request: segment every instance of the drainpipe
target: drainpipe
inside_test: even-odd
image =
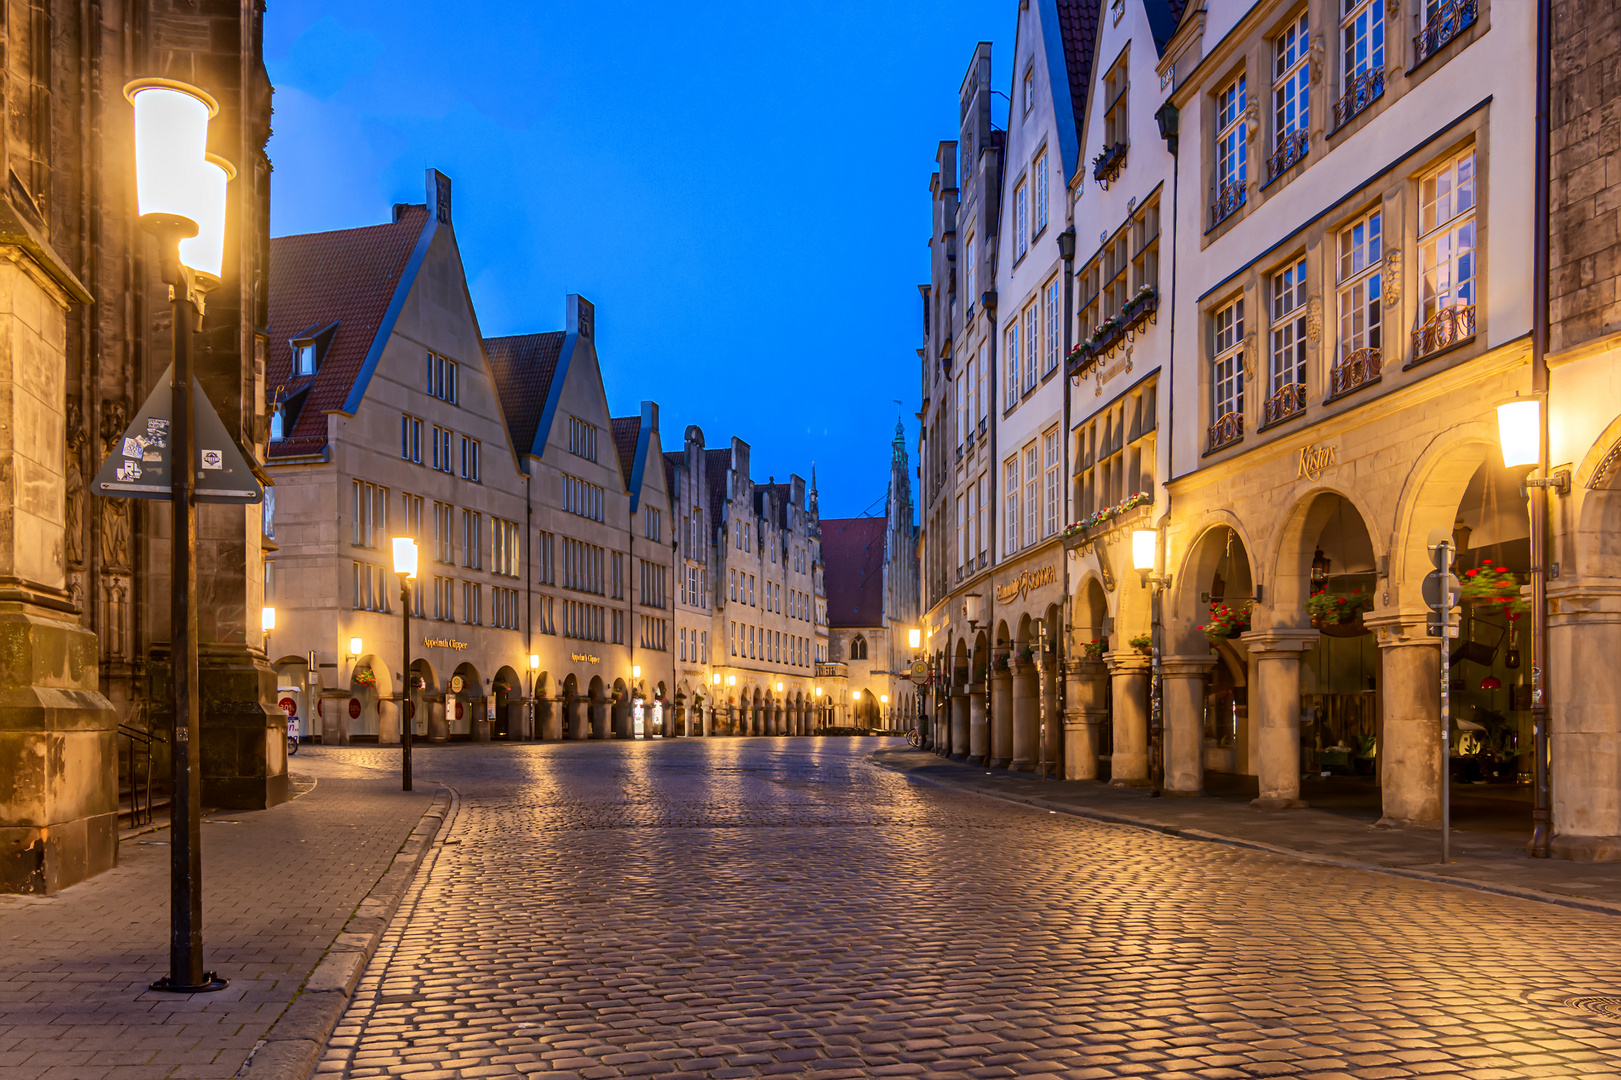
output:
[[[991,565],[996,563],[997,539],[998,535],[996,510],[1000,500],[998,485],[1000,466],[997,455],[997,387],[999,331],[996,313],[997,291],[993,288],[983,293],[981,301],[988,325],[989,349],[986,376],[987,391],[990,399],[988,409],[988,432],[989,444],[987,448],[990,498],[987,516],[990,534],[988,548],[991,554]]]
[[[1549,467],[1549,375],[1546,358],[1549,333],[1549,235],[1550,137],[1548,112],[1550,93],[1550,0],[1537,0],[1537,78],[1535,156],[1533,318],[1531,380],[1533,396],[1543,404],[1539,412],[1539,458],[1545,478]],[[1534,778],[1533,833],[1527,850],[1533,858],[1549,858],[1552,831],[1547,693],[1548,602],[1547,581],[1548,481],[1537,485],[1530,485],[1530,549],[1532,600],[1532,718],[1534,733]],[[1444,762],[1442,782],[1447,782]]]

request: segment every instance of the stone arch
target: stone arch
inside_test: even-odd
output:
[[[481,677],[475,665],[469,661],[465,661],[457,666],[447,687],[445,707],[448,734],[450,738],[472,738],[474,732],[475,710],[483,692]]]
[[[359,717],[347,716],[351,740],[375,741],[383,732],[385,707],[384,703],[393,695],[393,674],[386,661],[374,654],[368,653],[358,658],[352,668],[349,687],[351,700],[360,703]],[[368,687],[361,684],[362,673],[369,671],[375,685]]]
[[[1171,602],[1166,604],[1163,614],[1166,653],[1173,655],[1204,656],[1209,650],[1201,628],[1209,617],[1209,604],[1200,599],[1205,592],[1229,597],[1253,595],[1256,582],[1251,560],[1252,544],[1239,523],[1230,514],[1212,514],[1195,536],[1173,578]]]
[[[1498,436],[1494,425],[1485,421],[1470,421],[1437,433],[1410,469],[1398,500],[1390,554],[1390,581],[1397,586],[1400,611],[1416,615],[1426,610],[1419,591],[1423,577],[1432,569],[1429,551],[1429,537],[1436,528],[1452,529],[1463,497],[1481,464],[1489,464],[1498,452]]]
[[[849,647],[849,658],[853,660],[863,660],[868,659],[868,644],[864,635],[858,633],[851,639]]]
[[[496,673],[492,681],[490,692],[495,704],[495,717],[490,734],[492,738],[513,739],[521,729],[521,718],[513,715],[518,699],[523,695],[523,686],[515,669],[505,664]]]
[[[600,675],[594,675],[589,682],[587,695],[592,703],[596,703],[602,701],[604,694],[604,681]]]
[[[413,724],[413,736],[431,737],[433,733],[430,725],[434,704],[433,700],[439,688],[437,677],[431,662],[425,657],[417,657],[412,660],[408,690],[409,702],[402,724],[408,720]]]
[[[1582,578],[1621,578],[1621,416],[1609,424],[1601,435],[1591,446],[1572,476],[1572,494],[1581,501],[1576,512],[1573,542],[1574,567]]]
[[[1342,533],[1329,542],[1330,550],[1326,556],[1332,563],[1337,555],[1340,566],[1355,565],[1377,575],[1381,552],[1367,509],[1353,494],[1322,484],[1303,493],[1275,533],[1275,542],[1269,558],[1271,586],[1265,604],[1257,605],[1257,613],[1263,613],[1270,628],[1303,628],[1310,622],[1303,605],[1312,592],[1311,570],[1314,559],[1331,532]]]

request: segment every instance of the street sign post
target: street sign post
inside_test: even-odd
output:
[[[1441,637],[1440,662],[1440,797],[1441,803],[1442,865],[1450,864],[1450,640],[1459,636],[1458,619],[1455,609],[1461,601],[1461,589],[1457,577],[1452,573],[1453,555],[1452,540],[1448,536],[1429,549],[1435,569],[1427,575],[1422,584],[1422,597],[1431,610],[1427,628],[1429,636]]]

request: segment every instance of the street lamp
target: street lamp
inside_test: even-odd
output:
[[[401,710],[402,790],[412,791],[412,740],[414,732],[414,704],[411,698],[410,619],[411,593],[410,582],[418,576],[418,545],[412,537],[392,537],[393,566],[400,579],[403,628],[402,636],[403,666],[403,702]]]
[[[1529,535],[1532,621],[1531,708],[1534,737],[1533,754],[1533,835],[1528,849],[1533,858],[1547,858],[1550,854],[1552,829],[1547,705],[1543,677],[1547,668],[1548,618],[1545,569],[1547,562],[1548,490],[1565,496],[1571,490],[1571,475],[1566,469],[1544,476],[1529,476],[1521,482],[1530,495]],[[1500,443],[1505,467],[1532,466],[1534,471],[1547,472],[1545,459],[1549,428],[1540,393],[1499,404],[1497,411]],[[1546,326],[1540,325],[1534,344],[1533,387],[1545,339]],[[1546,368],[1540,368],[1545,386]],[[1543,286],[1541,303],[1547,303]],[[1538,311],[1539,323],[1546,311]]]
[[[1132,532],[1133,568],[1139,572],[1143,587],[1151,587],[1151,648],[1152,664],[1150,686],[1150,771],[1151,796],[1161,796],[1164,769],[1163,724],[1163,623],[1162,614],[1163,594],[1170,584],[1170,575],[1154,572],[1160,563],[1159,530],[1138,528]]]
[[[352,658],[357,659],[362,655],[363,649],[363,638],[356,636],[352,636],[349,640],[349,653]]]
[[[540,658],[538,654],[531,653],[528,658],[530,691],[528,697],[528,707],[530,723],[528,731],[530,738],[538,740],[542,737],[536,726],[538,722],[538,713],[535,700],[535,685],[536,673],[540,665]]]
[[[142,228],[157,239],[162,280],[171,288],[173,357],[170,406],[169,497],[171,504],[171,663],[175,735],[172,756],[170,970],[151,989],[189,993],[223,989],[227,981],[203,969],[199,791],[200,754],[197,658],[195,463],[197,459],[191,345],[209,288],[219,283],[222,268],[227,186],[234,173],[226,162],[207,154],[208,124],[220,109],[212,97],[198,88],[170,79],[139,79],[124,86],[134,111],[136,206]]]

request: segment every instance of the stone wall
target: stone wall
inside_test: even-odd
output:
[[[1621,329],[1621,148],[1621,8],[1611,0],[1554,0],[1552,29],[1550,254],[1551,350],[1557,352]]]

